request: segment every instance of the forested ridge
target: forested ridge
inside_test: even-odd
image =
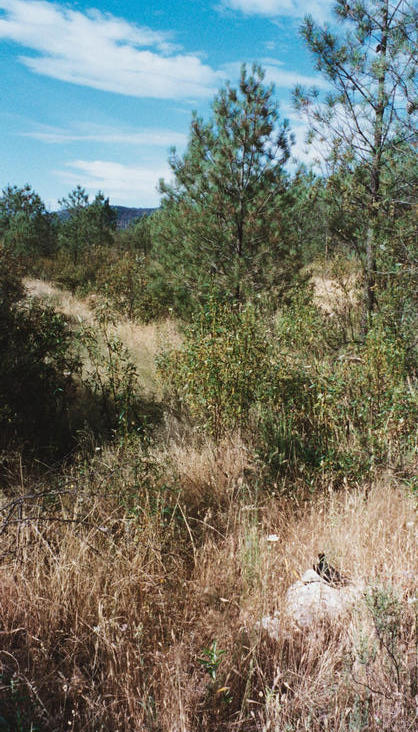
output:
[[[341,22],[336,35],[307,16],[300,32],[328,86],[325,94],[298,86],[293,97],[295,109],[307,119],[308,141],[322,161],[302,166],[293,155],[294,137],[260,65],[242,66],[239,84],[226,83],[215,96],[208,119],[193,115],[185,154],[170,150],[171,181],[160,180],[161,206],[157,209],[131,209],[139,216],[126,226],[117,224],[121,211],[100,190],[92,200],[80,185],[60,201],[60,212],[51,214],[32,186],[5,185],[0,198],[0,522],[1,575],[0,731],[118,730],[178,731],[218,730],[413,731],[418,680],[415,649],[416,587],[414,583],[417,393],[417,321],[416,12],[410,4],[373,0],[348,4],[339,0],[334,7]],[[318,558],[328,573],[362,590],[358,605],[346,616],[301,630],[286,615],[287,590]],[[280,618],[276,637],[264,632],[261,617]]]

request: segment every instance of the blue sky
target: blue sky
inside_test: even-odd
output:
[[[116,204],[132,206],[156,206],[159,198],[156,188],[159,177],[170,177],[167,156],[171,145],[182,151],[186,144],[192,109],[208,117],[211,99],[226,79],[237,82],[241,63],[259,61],[266,69],[268,81],[274,81],[283,117],[289,118],[297,137],[294,153],[300,158],[304,157],[303,126],[291,108],[291,91],[296,82],[320,86],[325,82],[315,74],[312,60],[298,35],[298,28],[305,13],[309,12],[320,21],[328,20],[332,2],[328,0],[158,0],[55,2],[40,0],[0,0],[0,60],[2,71],[0,79],[0,185],[30,183],[51,209],[78,183],[93,195],[100,189]]]

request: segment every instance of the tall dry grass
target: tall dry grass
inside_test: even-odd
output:
[[[288,483],[266,493],[260,476],[263,468],[250,443],[233,434],[216,444],[172,417],[148,444],[135,436],[92,447],[94,451],[34,482],[22,475],[18,486],[9,486],[1,501],[0,565],[0,729],[57,731],[226,732],[312,732],[413,731],[417,687],[415,647],[416,589],[414,500],[410,488],[392,473],[381,474],[364,484],[340,481],[340,489],[307,496]],[[286,615],[286,590],[314,562],[319,551],[325,551],[331,562],[365,591],[354,611],[332,623],[319,622],[303,632]],[[143,381],[156,389],[154,356],[163,340],[180,338],[173,324],[141,326],[126,322],[118,324],[120,336],[136,358]],[[28,283],[33,295],[50,297],[61,312],[92,322],[92,305],[38,282]],[[275,613],[278,631],[275,641],[260,629],[259,619]]]
[[[237,437],[218,446],[186,447],[171,439],[164,449],[143,450],[139,442],[98,451],[95,460],[74,466],[49,499],[28,499],[21,503],[19,533],[10,521],[1,538],[4,551],[0,603],[2,684],[0,692],[2,716],[16,724],[18,702],[22,730],[36,723],[41,730],[159,730],[163,732],[213,730],[413,730],[413,693],[415,531],[412,495],[389,474],[367,489],[347,486],[344,490],[319,497],[306,505],[280,497],[256,495],[256,467]],[[392,587],[400,602],[398,647],[401,684],[397,684],[392,663],[376,638],[372,617],[364,603],[351,615],[332,625],[319,625],[304,633],[291,625],[284,612],[286,590],[323,549],[343,572],[367,587]],[[278,641],[269,640],[256,626],[261,615],[277,612],[280,626]],[[224,653],[213,681],[199,659],[214,642]],[[363,635],[371,645],[368,665],[358,663]],[[273,532],[280,539],[273,544],[266,539]]]

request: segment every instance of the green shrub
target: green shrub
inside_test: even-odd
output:
[[[78,370],[80,364],[71,349],[71,334],[65,320],[50,307],[45,307],[25,297],[18,268],[8,252],[0,247],[0,351],[2,355],[0,363],[0,431],[2,448],[14,443],[49,451],[59,446],[63,447],[69,436],[68,410],[69,388],[72,374]]]
[[[356,478],[380,465],[398,466],[414,448],[417,407],[413,384],[409,377],[408,355],[403,341],[386,328],[380,317],[375,317],[364,344],[350,344],[343,348],[334,329],[334,323],[327,320],[302,298],[299,302],[294,301],[290,310],[279,318],[278,330],[282,355],[277,375],[276,400],[266,405],[260,415],[258,435],[261,458],[274,473],[290,469],[305,473],[313,470]]]
[[[373,628],[373,633],[369,629],[360,633],[351,661],[356,661],[356,665],[352,669],[353,682],[358,686],[357,708],[352,715],[353,721],[360,716],[364,718],[365,726],[360,728],[368,729],[367,723],[373,710],[374,720],[381,723],[381,729],[398,729],[398,717],[404,714],[410,725],[404,729],[413,728],[415,719],[416,673],[416,664],[411,664],[408,655],[408,648],[413,637],[416,621],[414,614],[392,587],[384,585],[369,587],[364,596],[366,605]],[[379,708],[383,700],[389,702],[391,714],[384,725],[384,707]]]
[[[166,313],[166,309],[154,294],[150,285],[150,261],[145,255],[129,251],[124,252],[113,252],[108,256],[107,265],[102,267],[97,273],[97,287],[98,291],[104,292],[118,312],[131,319],[137,319],[143,322],[147,322]]]
[[[212,297],[186,329],[184,346],[178,350],[170,352],[160,361],[160,371],[165,381],[174,391],[181,402],[202,426],[218,440],[227,429],[242,429],[246,427],[250,410],[259,399],[264,399],[271,391],[275,365],[272,359],[272,348],[268,330],[261,320],[259,311],[252,304],[241,307],[222,304]]]
[[[93,429],[100,430],[100,422],[104,422],[105,430],[109,433],[127,434],[128,432],[141,427],[143,420],[143,403],[140,397],[137,372],[128,350],[115,333],[116,320],[109,302],[105,300],[98,303],[95,312],[95,320],[93,326],[83,326],[77,335],[80,346],[84,365],[83,372],[83,384],[94,399],[101,415],[96,424],[90,424]]]
[[[404,342],[385,328],[380,318],[375,317],[364,344],[343,344],[334,323],[317,309],[307,293],[300,292],[293,300],[288,310],[279,317],[274,334],[257,308],[251,305],[242,308],[223,305],[212,298],[186,330],[183,348],[165,355],[160,364],[160,371],[165,381],[193,419],[217,439],[229,429],[245,430],[257,448],[260,461],[274,482],[279,474],[295,471],[311,481],[315,474],[334,475],[337,481],[346,476],[357,478],[380,465],[399,466],[414,446],[414,425],[418,416],[413,386],[409,379]]]

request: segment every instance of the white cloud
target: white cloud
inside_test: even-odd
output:
[[[31,138],[45,143],[54,144],[81,142],[121,145],[125,145],[168,148],[172,146],[185,147],[188,138],[186,134],[162,129],[144,129],[140,131],[107,127],[99,125],[88,124],[78,126],[74,129],[57,128],[46,126],[42,126],[34,131],[21,133],[22,136]]]
[[[329,89],[329,84],[320,76],[313,76],[302,74],[296,71],[290,71],[275,65],[266,63],[264,66],[266,73],[266,81],[270,83],[274,83],[277,88],[292,88],[298,84],[309,87],[315,86],[319,89]]]
[[[33,51],[38,55],[20,57],[21,62],[34,72],[61,80],[102,90],[140,97],[181,99],[193,97],[201,98],[211,96],[219,84],[221,76],[208,65],[203,63],[197,54],[182,53],[171,42],[169,33],[155,32],[149,28],[141,27],[97,10],[89,10],[84,13],[43,0],[0,0],[0,7],[5,13],[0,19],[0,37],[17,43]]]
[[[332,0],[305,0],[222,0],[222,7],[241,12],[247,15],[259,15],[267,17],[283,17],[302,18],[308,13],[314,16],[318,20],[323,21],[330,18],[330,10],[333,4]]]
[[[150,207],[159,205],[160,197],[157,191],[158,182],[160,178],[170,179],[171,171],[168,165],[162,164],[150,167],[142,166],[128,166],[117,162],[98,160],[93,161],[75,160],[66,164],[67,170],[60,170],[55,172],[63,182],[70,186],[80,185],[93,194],[100,190],[110,197],[111,203],[116,204]]]
[[[294,71],[284,69],[284,62],[273,58],[264,58],[259,60],[262,65],[266,75],[265,80],[266,83],[274,83],[277,88],[293,89],[297,83],[308,88],[314,86],[320,89],[329,89],[329,83],[319,75],[308,75]],[[239,76],[241,65],[235,62],[225,65],[224,69],[227,74],[234,78]]]
[[[320,169],[324,154],[324,149],[319,143],[307,144],[306,139],[308,128],[309,127],[305,124],[292,125],[292,131],[295,139],[295,143],[291,149],[291,159],[289,163],[290,167],[294,168],[294,159],[298,165],[298,163],[303,163],[309,167],[309,166],[313,165],[316,170]]]

